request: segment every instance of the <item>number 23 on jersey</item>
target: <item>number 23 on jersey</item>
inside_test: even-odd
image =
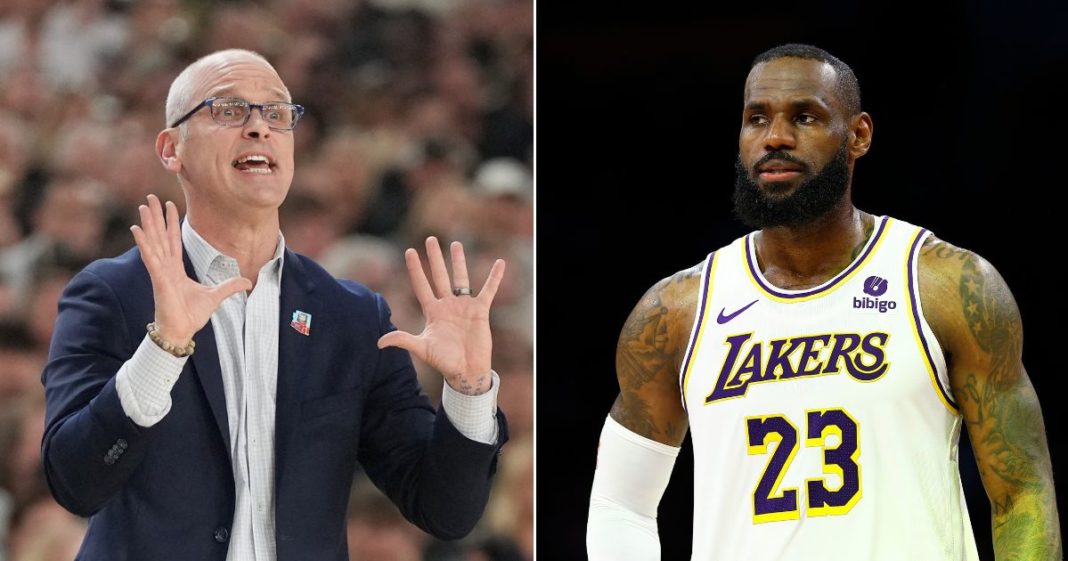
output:
[[[823,474],[836,474],[841,482],[836,489],[829,488],[826,479],[819,477],[806,479],[806,516],[844,515],[848,513],[861,497],[861,470],[858,460],[860,454],[857,422],[843,409],[810,410],[806,414],[806,447],[819,447],[823,449]],[[780,489],[782,480],[798,450],[798,432],[796,426],[782,414],[746,418],[748,455],[769,454],[769,444],[777,443],[761,477],[755,487],[753,498],[753,523],[800,519],[798,488]],[[837,444],[828,444],[829,435],[837,435]]]

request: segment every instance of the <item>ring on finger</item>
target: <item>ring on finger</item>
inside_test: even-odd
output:
[[[453,294],[457,296],[471,296],[473,291],[468,287],[459,287],[453,289]]]

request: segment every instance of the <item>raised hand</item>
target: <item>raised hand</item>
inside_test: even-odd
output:
[[[447,383],[455,390],[468,395],[478,395],[490,390],[492,341],[489,323],[489,309],[505,270],[505,261],[496,259],[480,292],[472,296],[462,244],[454,241],[450,246],[453,269],[453,279],[451,284],[438,240],[433,236],[426,239],[426,248],[433,284],[433,288],[425,275],[419,255],[415,249],[410,248],[405,251],[405,260],[414,292],[422,308],[426,323],[424,330],[418,336],[398,330],[387,334],[379,339],[378,348],[393,346],[403,348],[443,373]]]
[[[166,204],[166,220],[159,199],[154,195],[148,195],[148,205],[139,205],[141,226],[134,225],[130,228],[141,253],[142,259],[150,275],[155,299],[155,319],[161,338],[179,347],[186,346],[196,332],[204,326],[223,300],[239,291],[252,289],[252,282],[239,276],[212,287],[206,286],[187,276],[183,260],[181,226],[176,205],[168,200]]]

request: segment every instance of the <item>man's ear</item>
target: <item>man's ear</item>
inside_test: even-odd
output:
[[[861,112],[852,119],[849,138],[849,152],[854,160],[866,154],[870,148],[872,140],[873,128],[873,123],[869,114],[865,112]]]
[[[182,167],[177,151],[177,143],[180,132],[179,128],[173,127],[161,131],[157,137],[155,147],[157,155],[165,169],[170,172],[176,174],[180,172]]]

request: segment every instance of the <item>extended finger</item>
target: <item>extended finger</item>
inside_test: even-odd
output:
[[[436,237],[431,236],[426,239],[426,249],[431,272],[433,285],[438,297],[443,298],[451,293],[451,287],[448,273],[440,246]]]
[[[252,284],[250,280],[242,277],[235,277],[221,283],[212,288],[210,291],[215,299],[216,308],[225,300],[237,292],[252,290]]]
[[[167,208],[169,245],[172,256],[176,255],[180,257],[182,253],[181,226],[177,208],[174,202],[168,201],[166,204]]]
[[[150,222],[144,226],[145,230],[149,237],[150,242],[154,244],[161,258],[168,256],[170,252],[168,247],[169,243],[166,238],[166,232],[162,207],[158,198],[154,195],[148,195],[148,215]]]
[[[479,300],[484,300],[487,305],[491,304],[494,298],[505,271],[506,265],[504,259],[497,259],[492,266],[488,277],[483,287],[478,296]]]
[[[389,347],[398,347],[416,355],[418,358],[422,359],[421,352],[422,347],[417,337],[409,333],[397,330],[384,335],[378,340],[377,345],[380,350]]]
[[[142,256],[146,256],[148,254],[147,247],[147,242],[145,238],[145,235],[141,227],[137,225],[134,225],[129,228],[135,240],[135,241],[141,252]]]
[[[167,221],[167,213],[160,199],[154,195],[149,195],[149,201],[152,216],[155,221],[157,240],[161,248],[161,252],[169,258],[173,255],[169,233],[169,225]]]
[[[450,249],[453,268],[453,288],[471,288],[469,278],[463,247],[460,242],[455,241],[450,244]]]
[[[405,260],[413,290],[417,299],[424,308],[435,299],[433,292],[424,272],[418,252],[414,248],[410,248],[405,251]]]
[[[150,276],[154,274],[158,265],[158,259],[147,241],[145,231],[139,226],[135,225],[130,227],[132,233],[136,243],[140,250],[142,256],[142,260],[149,272]]]
[[[165,255],[158,240],[158,233],[155,224],[155,218],[152,214],[152,209],[147,205],[140,205],[138,209],[141,221],[140,229],[142,230],[144,241],[142,248],[142,253],[147,253],[155,258],[162,259]]]

